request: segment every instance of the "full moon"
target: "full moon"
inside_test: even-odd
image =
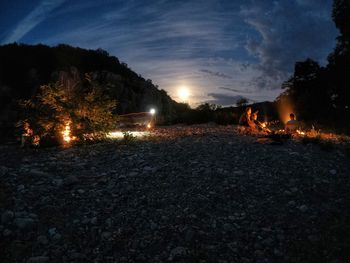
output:
[[[185,101],[188,100],[188,99],[190,95],[189,89],[187,87],[183,86],[182,88],[181,86],[178,90],[178,96],[181,101]]]

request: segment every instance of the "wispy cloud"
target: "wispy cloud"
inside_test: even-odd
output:
[[[225,87],[219,87],[219,89],[229,91],[236,93],[245,94],[252,94],[253,92],[254,91],[248,90],[244,90],[235,88]]]
[[[207,102],[225,106],[234,105],[241,99],[246,97],[239,95],[232,96],[234,95],[230,95],[219,93],[208,93],[208,96],[213,98],[211,100],[210,98]],[[250,99],[245,98],[248,100]]]
[[[190,89],[193,103],[209,100],[233,101],[236,96],[243,96],[255,101],[272,100],[280,93],[281,83],[289,77],[297,60],[303,60],[309,56],[323,62],[335,44],[336,31],[330,16],[331,0],[293,0],[289,1],[255,0],[222,1],[212,0],[201,1],[193,0],[183,1],[163,0],[141,1],[142,0],[67,1],[62,8],[57,8],[64,0],[46,0],[25,17],[4,41],[9,42],[20,40],[26,33],[25,40],[29,39],[31,43],[40,42],[52,45],[64,43],[91,49],[102,48],[126,63],[135,71],[150,79],[175,98],[179,87],[185,84]],[[29,32],[35,28],[46,34],[36,34],[31,40]],[[41,22],[47,18],[50,28]],[[319,33],[321,27],[325,33]]]
[[[259,61],[255,66],[261,73],[257,76],[253,77],[251,84],[259,88],[267,89],[279,87],[282,81],[286,80],[291,73],[295,62],[300,60],[304,60],[309,57],[324,63],[327,55],[331,50],[335,43],[336,30],[334,25],[330,20],[331,1],[323,0],[316,1],[312,0],[280,1],[269,1],[249,0],[241,7],[241,13],[245,22],[258,32],[259,37],[253,35],[248,37],[245,47],[250,54],[256,57]],[[319,32],[322,27],[322,34]]]
[[[62,4],[68,0],[44,0],[33,10],[24,18],[20,21],[10,34],[9,33],[1,43],[4,44],[13,42],[18,41],[29,32],[48,17],[53,10],[58,7]]]
[[[221,78],[232,79],[232,76],[230,76],[220,72],[215,72],[210,70],[204,69],[203,69],[199,71],[210,75],[211,76],[213,76]]]

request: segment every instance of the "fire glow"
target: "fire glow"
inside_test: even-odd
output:
[[[71,129],[70,124],[71,124],[70,122],[66,122],[65,125],[63,132],[62,130],[62,135],[64,143],[69,143],[75,139],[75,137],[71,135]]]
[[[299,135],[305,135],[306,133],[300,130],[296,130],[296,133]]]

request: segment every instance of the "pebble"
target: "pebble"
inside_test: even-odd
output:
[[[299,208],[300,211],[302,212],[306,212],[308,209],[309,208],[305,205],[301,205]]]
[[[54,235],[53,234],[52,240],[57,241],[61,239],[62,238],[61,234],[57,233]]]
[[[35,221],[33,219],[29,218],[16,218],[14,221],[15,225],[21,230],[31,230],[33,229],[35,225]]]
[[[337,171],[335,169],[331,169],[330,171],[329,169],[330,174],[335,175],[337,174]]]
[[[94,218],[91,218],[90,222],[92,225],[96,225],[98,221],[97,217],[92,217]]]
[[[0,239],[3,238],[2,255],[7,255],[16,249],[21,256],[17,261],[24,262],[151,262],[157,263],[170,261],[189,262],[201,260],[211,262],[275,262],[277,257],[284,256],[286,247],[297,242],[318,242],[325,237],[319,227],[320,215],[331,212],[340,217],[339,222],[344,222],[344,216],[338,208],[345,206],[348,194],[345,157],[329,155],[316,148],[311,150],[292,142],[274,148],[266,145],[252,144],[255,138],[239,137],[229,128],[230,133],[215,136],[215,141],[196,131],[195,143],[191,144],[193,137],[173,137],[169,140],[141,143],[130,146],[115,144],[99,144],[72,147],[69,152],[64,149],[35,149],[32,155],[27,148],[22,154],[30,153],[27,166],[10,168],[11,173],[1,177],[0,200],[5,202],[0,211]],[[331,232],[329,247],[335,251],[342,245]],[[320,253],[301,247],[296,256],[300,259],[309,253]],[[300,153],[292,159],[287,150]],[[308,150],[311,162],[303,162]],[[91,148],[96,153],[93,158],[89,154]],[[338,189],[335,194],[326,189]],[[60,156],[55,161],[50,155]],[[313,201],[322,200],[319,206]],[[324,173],[332,176],[320,177]],[[95,167],[90,171],[91,163]],[[330,162],[323,162],[328,157]],[[232,141],[231,146],[226,143]]]
[[[4,224],[8,223],[8,222],[12,221],[12,220],[14,217],[14,213],[12,211],[8,210],[4,212],[1,216],[1,223]]]
[[[8,168],[4,166],[0,166],[0,176],[3,176],[7,174],[9,170]]]
[[[37,242],[40,244],[44,245],[48,244],[48,240],[46,236],[45,235],[41,235],[37,237]]]
[[[49,262],[49,258],[44,256],[35,256],[37,257],[32,257],[28,259],[27,263],[45,263]]]
[[[233,172],[234,175],[243,176],[244,175],[244,171],[240,170],[237,170]]]
[[[3,232],[3,236],[6,237],[11,236],[12,235],[12,231],[9,229],[5,229]]]
[[[54,226],[52,229],[51,227],[48,231],[48,233],[51,237],[55,235],[56,233],[56,229]]]
[[[172,249],[168,258],[169,261],[172,261],[178,257],[187,255],[188,252],[186,248],[179,246],[177,247],[176,247]]]

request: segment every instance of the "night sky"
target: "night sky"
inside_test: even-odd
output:
[[[92,49],[102,48],[126,63],[135,71],[167,91],[175,99],[179,100],[177,92],[180,87],[186,86],[191,95],[188,102],[192,105],[205,101],[225,105],[234,104],[237,99],[243,96],[253,101],[273,100],[281,91],[280,84],[291,75],[296,61],[304,60],[309,57],[325,65],[327,56],[335,46],[335,39],[338,33],[331,18],[332,0],[285,0],[281,1],[263,0],[231,0],[227,1],[213,0],[100,0],[57,0],[27,1],[12,0],[0,2],[0,44],[15,42],[31,44],[41,43],[51,45],[62,43]]]

